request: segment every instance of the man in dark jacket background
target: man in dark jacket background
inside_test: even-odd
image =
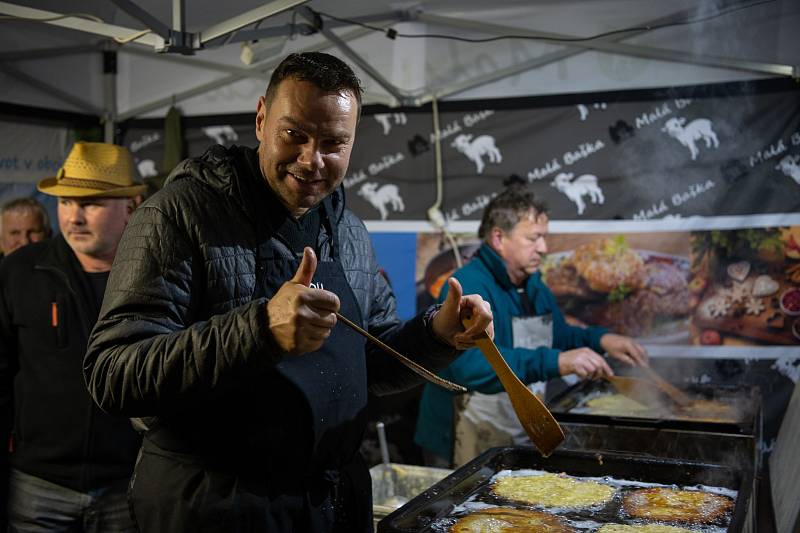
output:
[[[23,197],[10,200],[3,204],[0,208],[0,249],[2,256],[6,256],[25,245],[41,241],[50,237],[52,233],[47,212],[44,206],[34,198]]]
[[[102,143],[75,143],[57,177],[41,180],[39,191],[58,197],[59,236],[18,249],[0,263],[0,458],[10,449],[11,470],[2,471],[3,484],[8,480],[8,519],[11,531],[79,531],[104,532],[134,531],[126,500],[126,488],[141,440],[127,419],[109,416],[96,406],[87,391],[81,370],[89,334],[98,315],[108,274],[124,227],[144,186],[134,184],[132,158],[126,148]]]
[[[133,478],[131,498],[134,519],[143,532],[190,531],[371,532],[370,476],[358,452],[366,421],[367,390],[385,394],[417,385],[420,378],[335,320],[338,311],[426,367],[442,368],[491,326],[491,314],[480,296],[462,296],[459,282],[451,280],[451,298],[404,323],[397,319],[394,296],[378,269],[366,227],[344,204],[342,181],[346,173],[360,111],[361,85],[348,65],[325,53],[290,54],[274,71],[265,95],[259,99],[255,124],[259,149],[212,147],[202,158],[184,161],[172,172],[164,188],[137,210],[125,232],[109,281],[101,316],[91,336],[84,369],[91,393],[104,411],[144,418],[149,426]],[[471,313],[476,321],[465,331],[460,318]]]

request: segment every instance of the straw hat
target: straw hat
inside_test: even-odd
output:
[[[120,146],[104,143],[76,142],[56,177],[46,178],[40,181],[37,186],[39,191],[49,195],[61,197],[131,197],[141,194],[145,191],[145,185],[134,182],[134,176],[132,156],[128,149]]]

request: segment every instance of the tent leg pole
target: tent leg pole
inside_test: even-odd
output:
[[[117,117],[117,92],[116,88],[117,60],[117,51],[103,51],[103,72],[104,94],[104,108],[105,110],[103,119],[104,129],[103,141],[107,143],[115,144],[115,125]]]

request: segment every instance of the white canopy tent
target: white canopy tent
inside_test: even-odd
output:
[[[795,0],[740,0],[674,1],[640,0],[504,1],[490,7],[478,0],[405,2],[342,0],[236,0],[232,2],[131,0],[21,0],[0,3],[0,102],[103,116],[110,136],[112,122],[133,118],[162,116],[170,105],[178,102],[185,115],[251,112],[272,68],[288,51],[329,50],[354,64],[366,87],[365,103],[417,106],[436,99],[492,98],[685,85],[784,76],[797,77],[800,70],[800,3]]]

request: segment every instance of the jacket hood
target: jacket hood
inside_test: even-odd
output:
[[[258,206],[252,204],[257,198],[269,191],[262,174],[254,175],[247,160],[258,161],[257,151],[251,148],[234,145],[227,148],[221,145],[213,145],[201,157],[185,159],[175,167],[166,179],[164,185],[183,179],[193,179],[223,194],[234,196],[248,213],[258,212]],[[345,197],[344,188],[341,184],[328,196],[332,219],[338,223],[344,214],[345,206]]]

